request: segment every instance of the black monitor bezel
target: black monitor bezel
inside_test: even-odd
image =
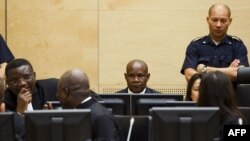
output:
[[[131,102],[131,95],[129,94],[121,93],[117,93],[107,94],[102,93],[98,94],[102,99],[103,100],[98,102],[102,104],[107,108],[111,108],[113,110],[111,110],[114,115],[131,115],[131,106],[130,108]],[[122,109],[122,111],[119,111],[119,109]]]
[[[153,141],[158,141],[163,140],[167,138],[170,141],[178,141],[182,140],[189,141],[210,141],[215,139],[219,137],[220,118],[219,107],[155,107],[150,110],[152,118],[152,124],[150,134],[151,132],[150,139]]]
[[[153,107],[194,107],[196,106],[196,102],[192,101],[170,101],[163,99],[145,99],[141,98],[143,99],[139,99],[135,106],[134,113],[136,115],[149,115],[149,110]]]
[[[138,104],[140,99],[150,99],[148,100],[161,99],[167,101],[183,101],[184,96],[181,94],[163,94],[155,93],[152,93],[148,94],[135,94],[131,95],[131,103],[132,115],[138,115],[136,109],[137,109],[136,107]]]
[[[15,128],[14,117],[14,113],[12,112],[0,112],[0,140],[3,141],[14,141],[15,139]]]
[[[48,139],[52,141],[60,140],[69,141],[73,139],[74,138],[78,138],[74,140],[82,140],[84,137],[84,140],[90,140],[91,138],[91,126],[90,109],[69,109],[65,110],[41,110],[29,111],[25,112],[25,122],[26,140],[29,141],[34,141],[32,140],[41,141],[46,140]]]

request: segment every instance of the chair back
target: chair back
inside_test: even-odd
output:
[[[238,106],[245,107],[250,107],[250,67],[241,67],[238,69],[237,76],[237,81],[236,94],[236,98],[238,105]]]

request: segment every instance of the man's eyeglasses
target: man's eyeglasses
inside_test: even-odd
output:
[[[30,81],[33,77],[35,73],[34,72],[30,74],[25,74],[21,77],[16,77],[12,78],[9,82],[11,83],[9,84],[18,84],[21,80],[26,81]]]

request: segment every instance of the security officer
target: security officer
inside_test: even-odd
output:
[[[199,38],[193,40],[189,45],[186,51],[186,55],[181,71],[182,74],[184,74],[187,81],[191,78],[192,75],[198,72],[207,72],[220,71],[227,75],[231,80],[235,80],[237,76],[237,71],[238,67],[243,66],[249,66],[247,54],[247,49],[244,44],[238,37],[232,36],[227,35],[228,28],[232,21],[230,8],[224,4],[218,3],[211,6],[208,13],[207,22],[209,26],[209,35]]]

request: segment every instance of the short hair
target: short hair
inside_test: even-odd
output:
[[[209,9],[208,14],[210,16],[212,12],[212,11],[214,8],[215,7],[219,5],[225,6],[224,7],[228,12],[228,16],[231,17],[231,11],[229,7],[230,6],[228,6],[225,4],[215,3],[217,4],[213,4]]]
[[[12,69],[17,68],[21,66],[27,65],[31,67],[29,68],[31,68],[33,72],[33,68],[31,64],[28,60],[22,58],[19,58],[15,59],[9,62],[6,67],[5,71],[5,75],[8,76],[8,72]]]
[[[136,63],[138,63],[145,67],[145,70],[147,74],[148,72],[148,66],[145,61],[139,59],[136,59],[129,61],[126,67],[126,72],[128,72],[129,67],[135,64]]]

